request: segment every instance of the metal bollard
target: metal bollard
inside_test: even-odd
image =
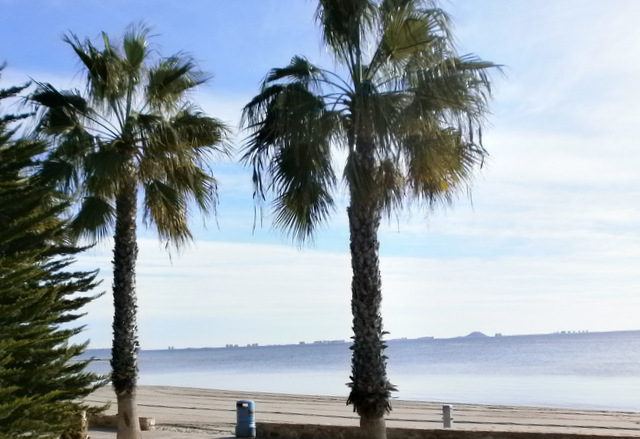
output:
[[[443,414],[443,427],[446,428],[451,428],[453,423],[452,410],[452,405],[447,404],[442,406]]]
[[[256,428],[254,414],[254,401],[244,400],[236,401],[237,421],[235,432],[236,437],[241,438],[256,438]]]

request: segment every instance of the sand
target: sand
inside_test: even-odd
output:
[[[346,397],[308,396],[243,392],[190,388],[151,386],[142,386],[138,392],[139,416],[154,417],[156,422],[155,430],[142,432],[145,438],[171,439],[184,438],[233,438],[236,420],[236,400],[253,400],[255,404],[255,422],[266,422],[358,426],[358,418],[350,406],[345,405]],[[526,431],[585,434],[616,436],[640,436],[640,413],[584,410],[461,404],[453,404],[453,429],[493,431]],[[394,400],[392,413],[387,417],[387,426],[423,429],[443,428],[441,403],[413,402]],[[116,414],[115,396],[111,388],[103,388],[87,398],[87,402],[99,404],[112,400],[112,405],[107,414]],[[94,439],[115,438],[114,430],[90,428],[90,437]]]

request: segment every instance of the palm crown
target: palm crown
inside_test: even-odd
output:
[[[148,29],[130,28],[120,45],[115,45],[103,33],[104,49],[98,49],[89,40],[81,41],[73,34],[65,38],[80,59],[87,74],[87,89],[84,95],[79,90],[59,91],[49,84],[40,84],[30,98],[41,110],[40,132],[52,137],[55,145],[42,171],[43,178],[56,181],[68,191],[76,193],[83,202],[71,226],[77,233],[104,237],[115,225],[115,200],[125,180],[134,179],[144,191],[144,221],[156,226],[161,238],[180,244],[192,237],[186,223],[192,202],[206,214],[216,208],[216,181],[206,169],[206,161],[212,153],[226,153],[225,139],[226,129],[219,120],[206,116],[188,100],[189,93],[208,79],[188,56],[180,54],[151,63],[152,52],[147,43]]]
[[[373,202],[384,212],[390,212],[410,200],[429,203],[450,199],[455,189],[468,180],[471,171],[484,157],[480,129],[490,87],[486,72],[495,65],[471,55],[459,57],[452,48],[447,15],[441,9],[420,7],[423,2],[415,0],[387,0],[380,3],[360,0],[326,0],[320,2],[317,17],[323,28],[325,40],[344,74],[340,75],[313,65],[303,57],[295,56],[287,67],[273,69],[264,80],[261,91],[244,109],[244,123],[251,132],[243,159],[253,167],[256,195],[265,199],[269,191],[276,194],[273,203],[276,224],[302,240],[311,236],[316,226],[326,219],[334,203],[332,195],[336,185],[336,153],[341,149],[346,152],[347,160],[343,177],[352,198],[366,198]]]

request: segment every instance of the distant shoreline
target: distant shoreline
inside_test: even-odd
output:
[[[462,336],[444,337],[424,336],[412,338],[405,337],[389,339],[385,341],[389,343],[394,343],[406,341],[431,340],[479,339],[496,338],[530,337],[551,336],[576,336],[640,332],[640,329],[632,330],[596,331],[583,330],[577,331],[559,331],[551,333],[527,334],[509,334],[497,333],[493,335],[487,335],[478,331]],[[242,348],[298,346],[308,346],[328,344],[349,344],[352,342],[345,340],[318,340],[320,341],[277,344],[261,344],[257,343],[241,344],[227,344],[223,346],[183,347],[178,347],[171,345],[164,348],[150,348],[141,350],[148,351],[183,350]],[[87,351],[107,351],[111,349],[110,347],[104,348],[97,348],[89,347]]]

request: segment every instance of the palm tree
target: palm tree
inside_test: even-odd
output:
[[[216,181],[210,174],[206,164],[212,154],[228,152],[225,140],[227,129],[219,120],[206,116],[189,99],[189,93],[209,78],[196,67],[191,58],[183,54],[157,59],[147,43],[148,29],[142,26],[131,26],[125,33],[120,44],[115,44],[103,33],[103,48],[98,48],[89,40],[82,41],[73,33],[63,39],[72,47],[86,73],[86,93],[75,90],[59,91],[49,84],[39,84],[29,98],[40,111],[38,131],[51,142],[52,147],[40,174],[44,180],[53,181],[78,200],[77,212],[69,225],[78,237],[103,238],[113,231],[113,286],[114,308],[112,357],[112,383],[117,397],[119,417],[118,438],[140,438],[136,403],[137,362],[138,344],[136,313],[135,267],[138,253],[136,236],[138,195],[142,197],[143,224],[154,225],[164,242],[180,246],[192,238],[187,221],[188,214],[195,204],[203,213],[210,213],[217,204]]]
[[[428,208],[442,201],[450,202],[456,190],[464,186],[486,154],[481,144],[481,129],[490,95],[488,72],[497,66],[471,55],[458,56],[454,49],[447,15],[433,4],[420,0],[320,0],[316,17],[321,26],[325,42],[339,66],[337,73],[312,65],[305,57],[295,56],[287,67],[272,69],[263,82],[261,91],[243,110],[243,125],[250,131],[242,160],[252,167],[257,202],[271,201],[275,225],[302,242],[312,238],[316,228],[328,218],[334,207],[333,195],[338,185],[336,160],[347,155],[342,179],[348,190],[349,200],[348,213],[352,270],[353,355],[349,403],[359,413],[365,437],[386,437],[384,415],[390,411],[390,392],[396,389],[387,379],[384,334],[380,306],[382,297],[377,234],[382,216],[397,212],[410,202]]]

